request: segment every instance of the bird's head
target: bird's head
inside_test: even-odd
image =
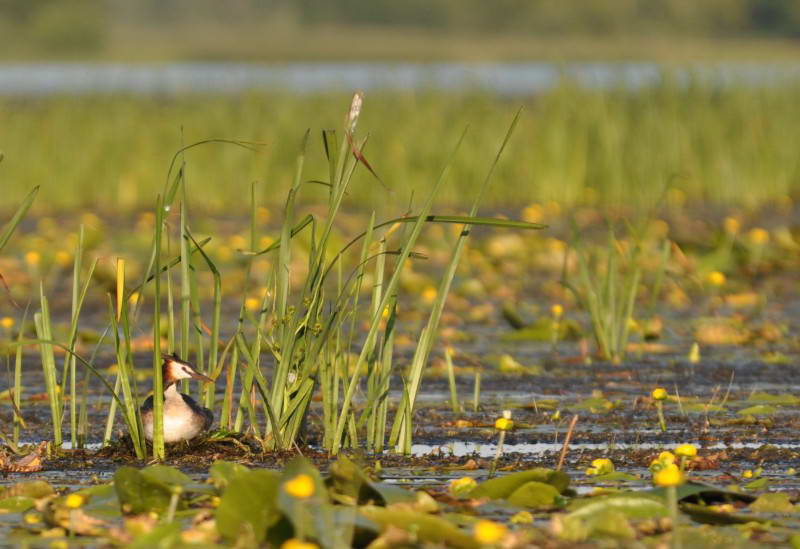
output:
[[[183,379],[195,379],[207,382],[213,382],[213,380],[206,376],[195,371],[193,366],[188,362],[180,358],[176,355],[163,355],[163,378],[165,386]]]

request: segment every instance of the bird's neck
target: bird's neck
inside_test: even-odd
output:
[[[178,395],[177,382],[172,382],[168,385],[164,391],[165,398],[173,398]]]

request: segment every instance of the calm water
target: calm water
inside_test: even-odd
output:
[[[377,90],[436,90],[455,91],[475,89],[510,95],[535,93],[550,88],[566,77],[584,86],[599,88],[618,86],[633,88],[655,84],[665,75],[663,67],[655,63],[502,63],[480,64],[440,63],[296,63],[277,65],[216,63],[119,64],[61,63],[0,64],[0,95],[28,95],[100,93],[167,94],[192,93],[235,93],[251,90],[279,90],[301,93],[326,91]],[[787,80],[800,80],[800,64],[729,64],[699,65],[688,68],[670,69],[669,74],[679,83],[701,78],[720,86],[738,83],[761,86],[778,84]]]

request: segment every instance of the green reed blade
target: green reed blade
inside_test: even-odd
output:
[[[157,204],[154,240],[152,254],[155,277],[154,289],[153,332],[153,350],[152,357],[153,379],[153,415],[154,419],[153,434],[153,457],[158,460],[164,460],[165,454],[163,423],[163,388],[160,326],[161,274],[161,254],[164,204],[160,195],[157,200]]]
[[[410,445],[412,426],[404,421],[412,415],[422,377],[423,370],[426,364],[438,331],[441,317],[447,297],[471,229],[470,225],[466,224],[458,238],[440,283],[426,327],[420,337],[418,346],[413,358],[409,378],[407,405],[413,408],[405,415],[402,410],[397,414],[392,439],[396,439],[396,428],[402,429],[401,438],[405,451],[410,451]],[[480,189],[473,201],[468,219],[474,224],[488,226],[501,226],[493,223],[498,220],[475,217],[491,181],[493,174],[518,122],[521,112],[521,108],[514,116]],[[529,224],[522,222],[510,222],[506,227],[540,229],[541,225]],[[455,218],[465,219],[463,216],[446,217],[438,216],[441,222],[451,222]]]
[[[49,401],[53,428],[53,444],[59,450],[62,445],[62,406],[61,388],[57,381],[55,358],[52,345],[48,343],[40,343],[40,353],[45,382],[45,386]],[[40,282],[40,294],[41,312],[34,313],[34,324],[38,340],[48,341],[52,340],[52,333],[48,301],[44,293],[43,286]]]
[[[0,235],[0,251],[4,248],[10,239],[16,229],[30,208],[38,193],[40,186],[35,186],[28,194],[17,209],[8,223],[4,227]]]
[[[401,253],[396,263],[397,267],[389,279],[376,312],[373,316],[370,325],[364,344],[345,392],[332,449],[332,453],[336,454],[341,446],[342,439],[350,411],[353,397],[359,378],[359,371],[366,359],[366,349],[370,348],[379,328],[380,322],[380,316],[399,281],[402,268],[409,256],[412,248],[415,244],[434,201],[447,176],[449,169],[464,138],[465,132],[460,137],[438,179],[434,185],[425,201],[416,221],[413,223],[411,231],[403,245]]]

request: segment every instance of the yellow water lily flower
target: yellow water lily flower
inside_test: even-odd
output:
[[[510,419],[505,417],[501,417],[496,420],[495,425],[495,429],[502,431],[508,431],[513,430],[514,426],[514,422]]]
[[[302,473],[287,481],[284,485],[285,492],[294,497],[300,499],[305,499],[311,497],[315,492],[315,484],[313,479],[310,475]]]
[[[448,488],[450,493],[454,495],[465,495],[467,494],[477,487],[477,481],[471,477],[463,477],[450,480]]]
[[[616,470],[613,463],[610,459],[606,458],[598,458],[593,460],[591,464],[591,468],[587,469],[586,472],[587,475],[602,475],[612,473]]]
[[[319,549],[319,546],[314,543],[306,541],[301,540],[296,538],[290,538],[280,545],[281,549]]]
[[[723,286],[726,282],[726,276],[722,272],[718,271],[710,271],[706,277],[706,281],[713,286],[719,287]]]
[[[697,448],[691,444],[682,444],[675,448],[674,454],[677,456],[691,459],[697,456]]]
[[[668,395],[667,391],[663,388],[659,387],[652,391],[651,395],[653,399],[658,401],[662,401],[667,399]]]
[[[659,456],[651,461],[649,468],[651,472],[655,473],[668,466],[676,464],[676,456],[672,452],[664,451],[659,454]]]
[[[475,524],[474,531],[474,537],[479,543],[487,545],[492,545],[497,543],[504,538],[508,530],[505,525],[489,520],[480,520]]]
[[[758,245],[762,245],[766,244],[769,240],[769,232],[762,228],[752,228],[748,233],[748,238],[753,244]]]
[[[653,475],[653,482],[658,486],[663,487],[676,486],[681,484],[685,481],[684,473],[674,464],[668,464]]]
[[[84,503],[85,499],[81,494],[73,493],[68,495],[65,499],[65,506],[70,509],[75,509],[80,508]]]

